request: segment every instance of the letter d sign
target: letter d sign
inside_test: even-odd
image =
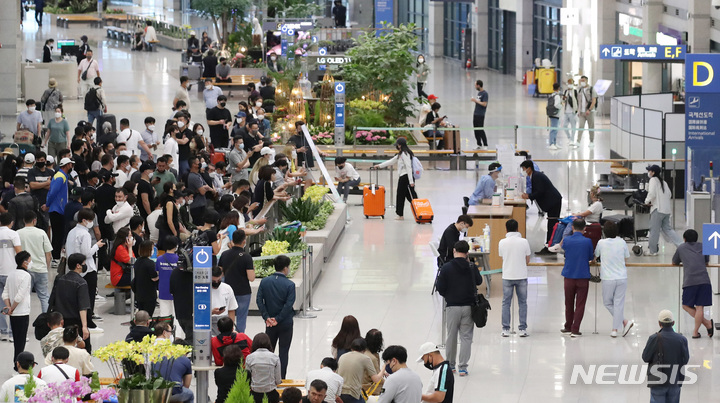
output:
[[[706,86],[712,83],[714,75],[714,70],[710,63],[699,61],[695,61],[697,62],[693,62],[693,86]],[[707,79],[700,81],[698,80],[699,76],[700,69],[698,68],[703,68],[707,73]]]

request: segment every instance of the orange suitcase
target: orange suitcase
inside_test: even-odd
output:
[[[366,218],[381,216],[384,220],[385,210],[385,187],[375,184],[371,184],[371,185],[363,187],[363,211]],[[379,173],[377,173],[378,179],[379,182]]]
[[[414,216],[417,223],[432,223],[434,216],[432,208],[428,199],[413,199],[411,203],[412,211]]]

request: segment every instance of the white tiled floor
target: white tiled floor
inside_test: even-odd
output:
[[[383,330],[386,345],[403,344],[415,359],[417,349],[424,341],[440,342],[441,300],[430,294],[436,268],[427,244],[460,214],[461,197],[473,191],[475,174],[471,171],[427,171],[416,187],[420,196],[430,198],[436,215],[434,225],[418,225],[411,221],[364,219],[360,207],[350,207],[351,220],[316,286],[315,305],[324,309],[314,319],[296,320],[288,377],[303,379],[307,371],[318,366],[322,358],[330,354],[330,343],[346,314],[357,316],[363,333],[374,327]],[[637,323],[628,338],[609,338],[610,316],[591,287],[580,340],[559,335],[563,317],[563,291],[559,268],[535,268],[529,289],[529,338],[500,338],[500,289],[496,286],[490,299],[493,306],[487,327],[476,331],[469,377],[456,380],[456,402],[632,402],[649,399],[646,385],[623,386],[569,385],[573,364],[641,364],[641,351],[649,334],[656,331],[656,315],[662,309],[678,310],[678,273],[676,268],[631,268],[625,314]],[[180,54],[162,49],[156,53],[131,53],[126,45],[105,41],[104,31],[93,29],[59,29],[47,22],[40,33],[34,23],[26,23],[22,34],[24,58],[37,58],[47,37],[78,37],[85,32],[102,64],[111,113],[131,119],[136,128],[146,115],[165,118],[176,86]],[[544,99],[532,99],[509,77],[483,71],[465,71],[458,64],[441,60],[430,60],[432,71],[427,91],[438,95],[449,120],[463,127],[471,126],[473,80],[483,79],[490,94],[490,106],[486,122],[488,126],[545,125]],[[713,339],[690,340],[691,364],[707,365],[699,371],[698,384],[683,387],[682,402],[720,401],[719,371],[712,369],[719,352]],[[570,203],[573,212],[584,207],[585,191],[597,176],[591,163],[564,163],[542,162],[541,166]],[[547,151],[545,130],[521,131],[519,143],[537,158],[609,158],[608,135],[598,134],[597,147],[593,151],[584,146],[574,151]],[[128,318],[109,315],[111,301],[98,308],[104,319],[105,334],[92,337],[96,347],[116,340],[128,330],[119,324]],[[513,143],[513,130],[489,131],[490,145]],[[630,258],[634,262],[668,262],[675,248],[665,245],[657,258]],[[82,103],[71,100],[65,104],[71,122],[82,118]],[[204,122],[202,100],[196,94],[191,109],[197,122]],[[251,336],[264,329],[260,317],[248,319],[248,332]],[[463,149],[475,146],[471,132],[463,132]],[[682,312],[680,329],[689,336],[689,317]],[[534,207],[528,211],[528,229],[533,227],[537,218]],[[11,365],[0,366],[0,380],[11,376]],[[0,343],[0,355],[12,354],[10,343]],[[430,374],[421,365],[410,364],[426,380]],[[32,340],[27,349],[39,355],[39,344]],[[717,270],[712,268],[713,290],[717,290]],[[34,315],[40,310],[36,298],[33,302]],[[95,366],[105,375],[108,371],[98,362]],[[388,185],[389,178],[381,174],[381,183]],[[679,228],[685,218],[678,215]],[[214,385],[208,393],[214,397]],[[101,276],[101,286],[108,280]],[[597,334],[592,334],[597,320]],[[350,201],[357,204],[357,195]]]

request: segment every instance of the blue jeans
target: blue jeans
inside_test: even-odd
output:
[[[503,280],[502,322],[502,326],[503,330],[509,330],[510,326],[511,312],[510,312],[512,297],[513,299],[513,288],[517,294],[519,309],[519,330],[527,330],[527,325],[526,321],[527,315],[527,293],[528,279],[522,279],[520,280]]]
[[[246,323],[250,304],[251,300],[252,294],[248,294],[244,295],[237,295],[235,296],[238,306],[236,313],[236,327],[237,331],[241,333],[245,333],[246,327]]]
[[[99,119],[103,115],[103,111],[100,109],[92,111],[88,111],[88,122],[91,126],[92,125],[95,119]],[[101,128],[98,128],[99,132]]]
[[[549,133],[549,145],[557,145],[557,135],[559,123],[559,118],[557,117],[549,117],[550,123],[550,125],[552,128]]]
[[[342,194],[343,196],[343,201],[345,201],[346,202],[349,195],[350,190],[354,187],[359,185],[360,181],[359,177],[357,180],[350,180],[346,182],[339,182],[337,188],[338,192]]]
[[[654,386],[650,388],[651,394],[650,403],[680,403],[680,395],[681,389],[680,385],[663,385],[661,386]]]
[[[184,177],[185,174],[189,172],[189,160],[179,160],[179,174],[181,178]]]
[[[657,253],[659,250],[659,241],[661,230],[666,241],[671,242],[677,247],[682,243],[682,240],[672,227],[670,218],[671,214],[662,214],[656,209],[650,213],[650,219],[649,240],[648,245],[650,253]]]
[[[32,279],[32,284],[39,299],[41,304],[41,308],[43,313],[47,312],[48,308],[49,301],[48,282],[48,272],[43,273],[28,271]]]
[[[183,386],[181,392],[172,394],[168,401],[171,402],[175,402],[194,403],[194,394],[192,390]]]
[[[577,120],[577,113],[565,113],[563,122],[561,127],[565,129],[567,137],[571,141],[575,141],[575,135]]]
[[[11,328],[9,324],[8,325],[7,315],[0,315],[0,334],[6,335],[11,333]],[[3,291],[7,281],[7,276],[0,275],[0,296]]]

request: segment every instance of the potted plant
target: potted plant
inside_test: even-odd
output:
[[[171,365],[174,360],[189,353],[192,349],[188,346],[174,345],[169,340],[158,339],[154,336],[146,336],[141,343],[120,341],[101,348],[95,351],[94,355],[102,361],[107,363],[113,376],[117,383],[119,403],[134,403],[138,402],[151,403],[164,403],[168,401],[175,383],[165,379],[152,373],[152,364],[158,363],[164,360],[169,360]]]

